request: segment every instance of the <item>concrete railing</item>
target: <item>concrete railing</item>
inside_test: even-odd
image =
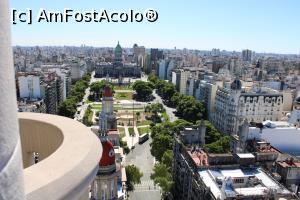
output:
[[[28,113],[19,113],[19,122],[23,158],[24,166],[28,166],[24,170],[25,189],[26,199],[31,200],[49,199],[54,200],[62,199],[65,200],[88,199],[88,187],[96,175],[98,170],[98,166],[102,153],[102,147],[99,139],[84,125],[74,120],[59,116],[46,114]],[[39,162],[30,166],[30,157],[33,151],[39,153]]]

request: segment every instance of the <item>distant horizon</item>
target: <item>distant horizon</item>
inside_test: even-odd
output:
[[[146,48],[144,49],[151,49],[170,50],[183,50],[185,49],[193,51],[211,51],[214,49],[219,49],[221,53],[223,51],[229,52],[233,52],[242,53],[243,50],[247,50],[245,49],[237,50],[233,50],[221,49],[216,47],[211,49],[199,49],[181,48],[168,48],[152,47],[148,47],[142,44],[138,44],[138,46],[142,46]],[[100,48],[115,48],[116,44],[115,46],[97,46],[82,44],[78,45],[12,45],[12,47],[74,47],[79,48],[83,46],[81,45],[85,45],[85,47]],[[300,55],[300,51],[299,53],[285,53],[267,52],[259,52],[252,49],[247,49],[250,50],[256,54],[267,54],[286,55]],[[138,43],[133,43],[131,47],[126,47],[122,46],[122,43],[120,42],[121,47],[127,49],[133,48],[133,45]]]
[[[34,19],[32,25],[19,23],[12,26],[12,44],[23,46],[65,46],[76,46],[80,44],[97,47],[106,46],[114,47],[118,39],[124,47],[131,46],[135,43],[149,48],[184,49],[211,49],[216,48],[231,51],[240,51],[248,49],[260,52],[279,54],[293,54],[298,55],[300,51],[300,28],[299,24],[300,14],[298,10],[300,6],[300,1],[294,0],[277,1],[271,0],[253,0],[249,1],[231,0],[222,1],[216,0],[191,0],[187,2],[179,0],[175,0],[171,2],[159,0],[128,0],[118,1],[96,0],[85,1],[81,0],[76,1],[68,0],[41,1],[31,0],[22,1],[18,0],[11,0],[11,8],[19,12],[24,11],[28,8],[32,10]],[[154,22],[142,21],[144,22],[101,22],[79,23],[74,21],[64,22],[45,22],[37,23],[36,17],[42,8],[48,12],[63,12],[65,7],[80,12],[105,9],[109,12],[127,12],[131,10],[142,12],[150,8],[158,12],[158,19]]]

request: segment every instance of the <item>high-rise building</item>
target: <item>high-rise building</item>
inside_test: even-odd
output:
[[[165,60],[161,60],[160,62],[159,60],[159,74],[158,74],[160,79],[165,80],[167,79],[167,72],[169,61]]]
[[[141,66],[143,66],[141,62],[141,60],[142,62],[145,56],[146,52],[146,51],[144,46],[139,46],[136,44],[134,44],[133,49],[134,61],[140,65]]]
[[[252,60],[252,51],[248,49],[246,49],[242,51],[242,60],[244,61],[251,62]]]
[[[18,76],[18,84],[19,96],[20,98],[35,99],[39,99],[41,98],[40,85],[40,76],[36,73],[18,73],[17,78]]]
[[[163,59],[163,51],[161,50],[155,49],[151,48],[153,49],[150,49],[150,59],[151,71],[155,73],[156,74],[158,74],[159,67],[157,66],[159,65],[158,61],[161,59]]]

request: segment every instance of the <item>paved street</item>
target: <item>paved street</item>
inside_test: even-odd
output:
[[[153,95],[156,98],[153,101],[153,102],[158,103],[164,104],[163,105],[166,110],[167,115],[168,115],[171,122],[173,122],[177,120],[179,118],[175,116],[174,111],[176,111],[176,109],[168,107],[163,103],[163,101],[160,96],[156,93],[156,90],[155,92],[154,90]]]
[[[89,87],[85,90],[85,94],[81,102],[82,105],[78,107],[77,106],[77,111],[79,111],[79,114],[76,113],[74,117],[75,120],[82,121],[83,117],[88,106],[86,103],[85,105],[85,103],[88,98],[90,94],[90,87]],[[94,81],[93,78],[95,73],[94,71],[91,73],[91,77],[90,84]]]
[[[160,191],[158,187],[153,185],[155,184],[153,182],[150,178],[151,173],[154,165],[154,158],[151,154],[150,151],[150,147],[151,139],[147,140],[143,145],[136,144],[136,148],[127,155],[125,159],[125,165],[128,165],[133,164],[138,167],[139,167],[142,172],[143,172],[143,176],[141,179],[141,184],[135,186],[135,190],[134,191],[129,193],[129,199],[132,200],[160,200]]]

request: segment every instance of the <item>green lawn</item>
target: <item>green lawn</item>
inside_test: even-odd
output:
[[[90,103],[94,103],[93,102],[87,99],[85,102],[86,104]]]
[[[131,85],[124,85],[118,86],[120,85],[115,85],[114,88],[114,90],[132,90],[132,89]]]
[[[138,129],[139,135],[141,135],[145,133],[150,133],[150,128],[148,127],[139,127]]]
[[[139,121],[137,124],[137,126],[150,125],[151,121],[147,120],[142,120],[144,121]]]
[[[120,139],[123,139],[121,138],[125,137],[125,129],[122,127],[118,127],[118,130],[120,135]]]
[[[101,110],[102,108],[102,104],[93,104],[91,105],[92,109]]]
[[[119,100],[132,100],[132,97],[133,93],[129,92],[119,92],[121,93],[116,93],[115,96],[116,99]]]
[[[133,127],[129,127],[128,129],[130,137],[131,135],[132,137],[135,133],[134,132],[134,128]]]

